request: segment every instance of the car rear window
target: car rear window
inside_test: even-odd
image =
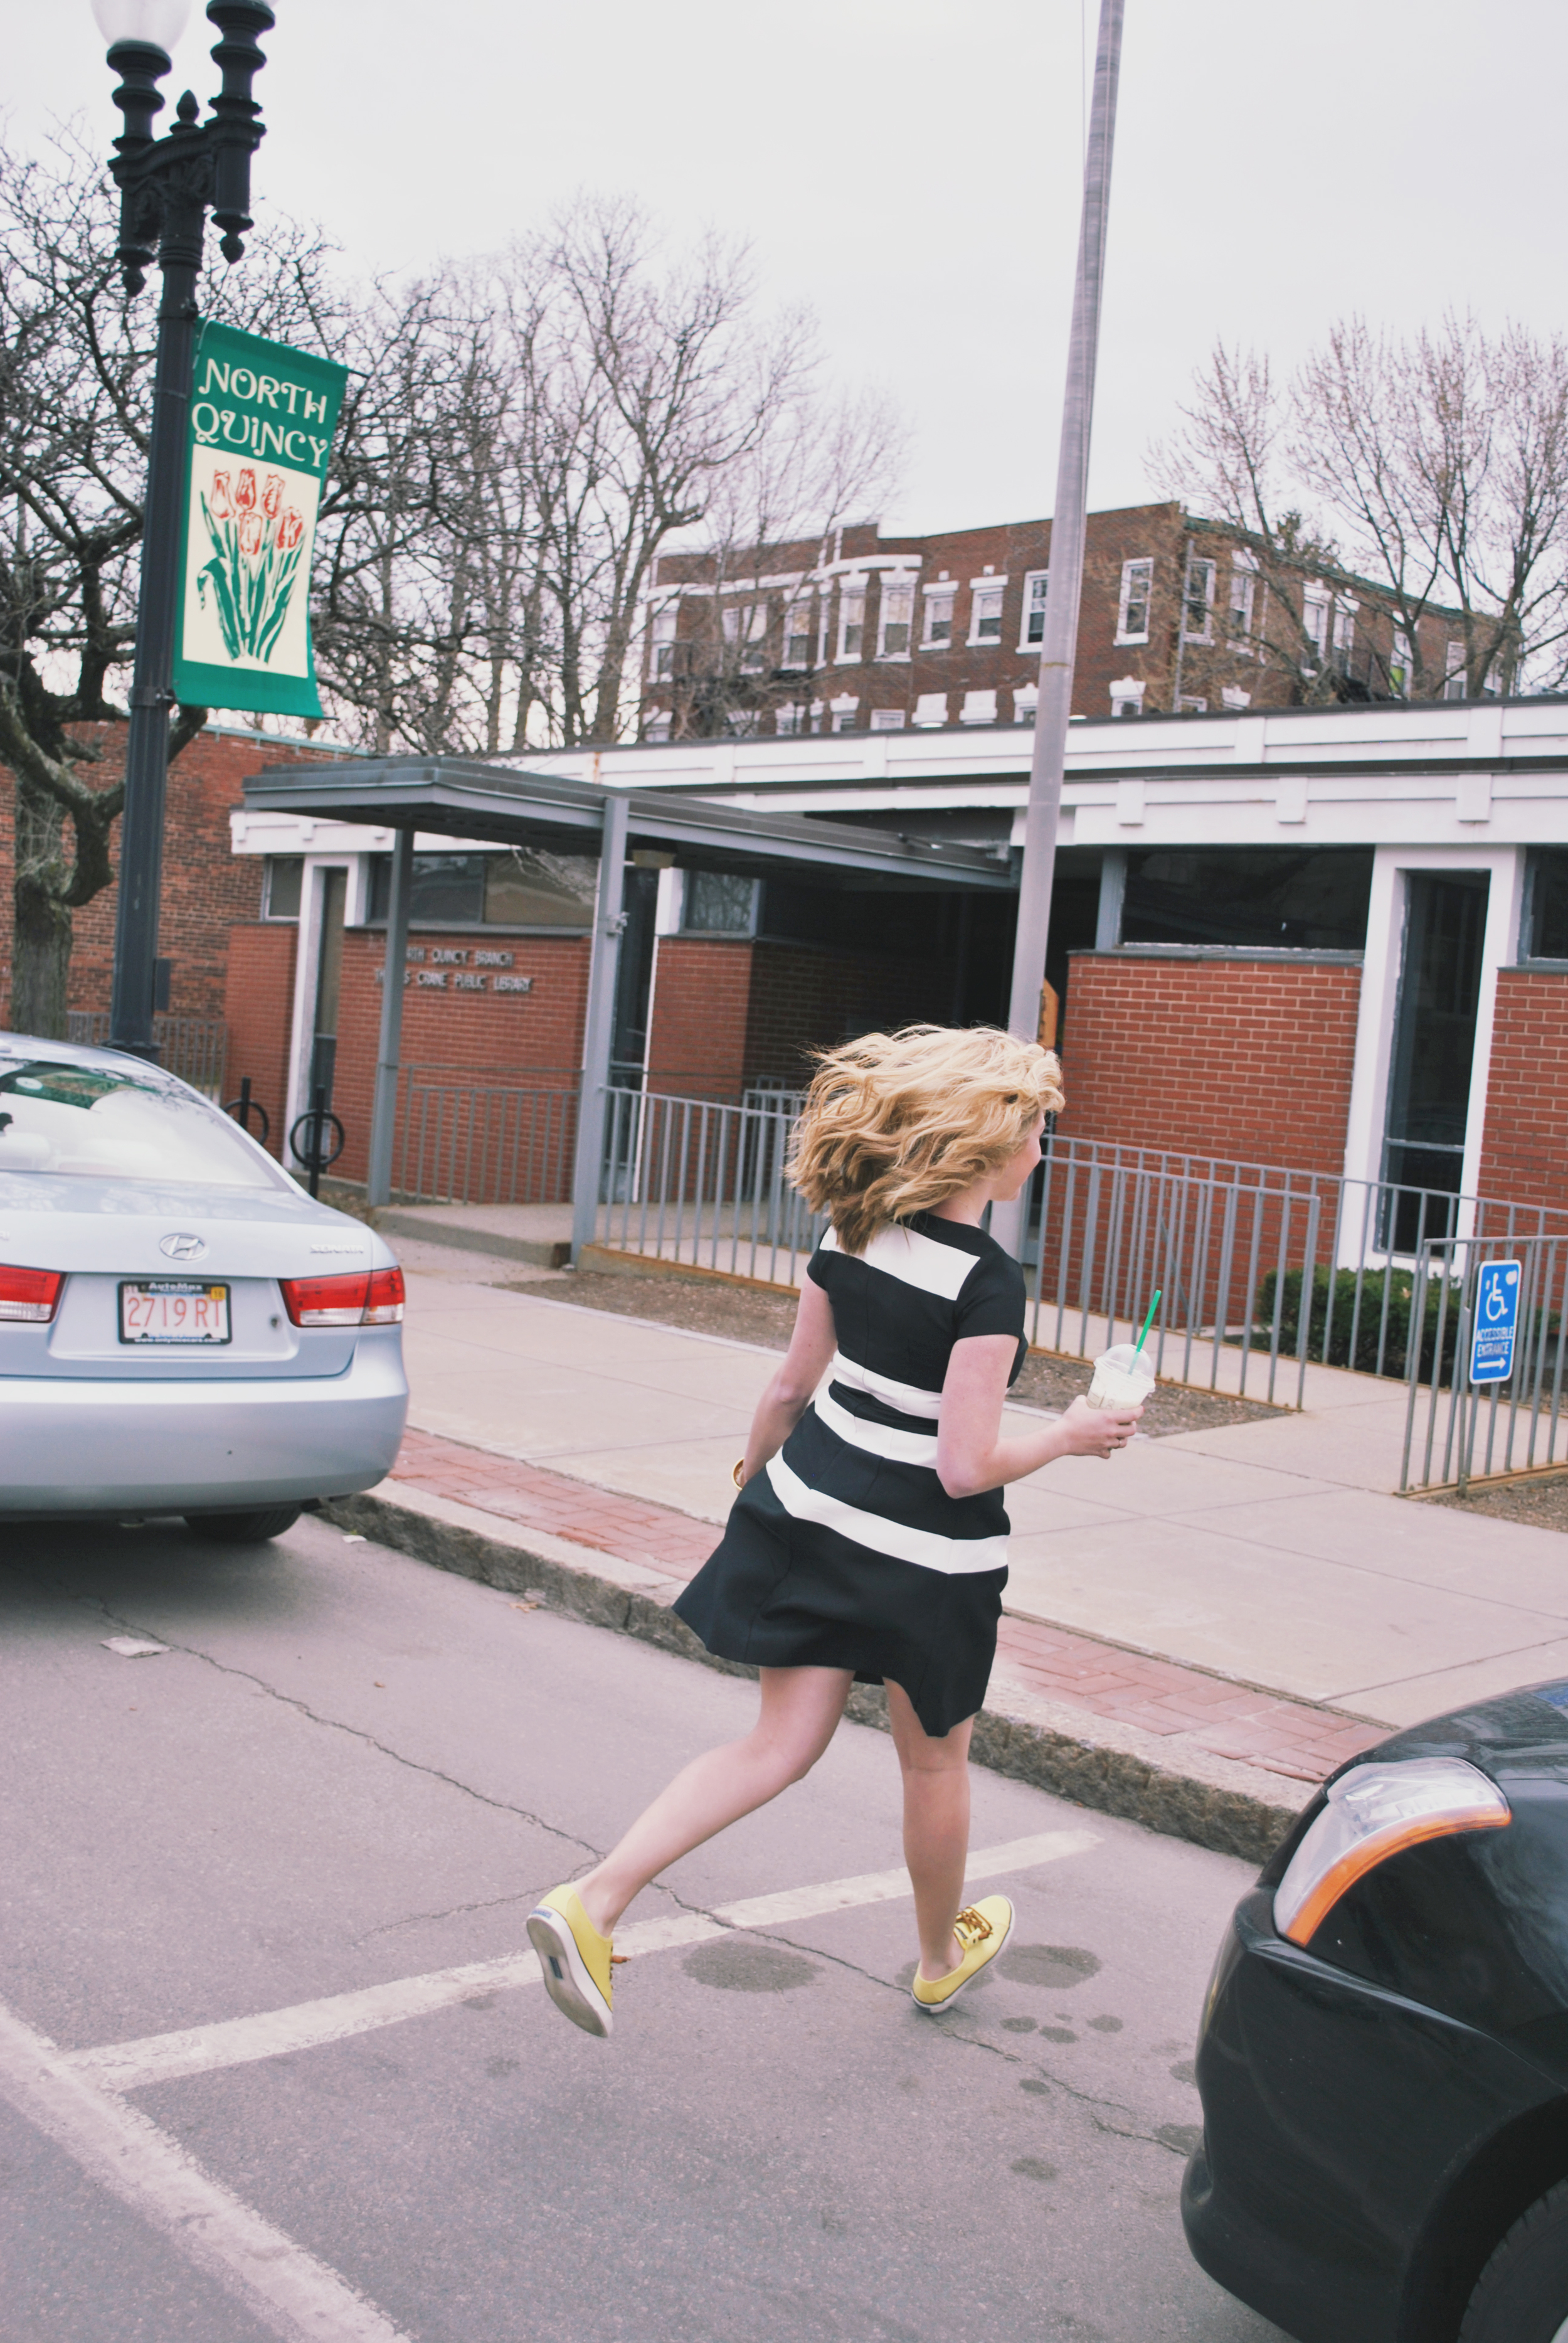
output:
[[[0,1171],[197,1183],[241,1188],[275,1188],[283,1178],[245,1141],[234,1122],[201,1099],[146,1071],[33,1060],[10,1063],[0,1075]]]

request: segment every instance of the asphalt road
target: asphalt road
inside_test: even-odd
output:
[[[5,2343],[522,2342],[557,2334],[578,2343],[1264,2343],[1278,2333],[1214,2288],[1186,2256],[1177,2192],[1199,2110],[1190,2076],[1194,2024],[1214,1946],[1247,1868],[976,1770],[975,1840],[1019,1910],[1011,1948],[950,2015],[931,2021],[907,1998],[915,1940],[900,1862],[896,1765],[884,1735],[847,1725],[811,1779],[640,1898],[608,2046],[578,2034],[530,1981],[522,1919],[535,1894],[585,1864],[685,1755],[746,1728],[752,1688],[306,1522],[274,1546],[234,1551],[175,1527],[8,1533],[0,1570],[0,1714],[5,1717],[0,1993],[0,2334]],[[163,1654],[121,1657],[104,1645],[115,1634],[163,1642]],[[708,1916],[767,1896],[735,1926]]]

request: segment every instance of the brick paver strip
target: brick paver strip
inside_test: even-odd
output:
[[[1161,1735],[1186,1735],[1209,1752],[1299,1780],[1315,1783],[1352,1755],[1384,1737],[1384,1730],[1322,1706],[1249,1688],[1170,1660],[1131,1653],[1055,1625],[1004,1615],[999,1634],[999,1659],[1011,1674],[1045,1694]],[[668,1507],[595,1486],[557,1472],[427,1433],[409,1430],[390,1478],[599,1552],[654,1566],[674,1579],[689,1579],[713,1551],[719,1534],[713,1526]]]

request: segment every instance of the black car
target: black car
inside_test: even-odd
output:
[[[1568,1683],[1550,1683],[1477,1704],[1387,1739],[1333,1775],[1238,1907],[1208,1988],[1196,2063],[1205,2129],[1184,2177],[1182,2209],[1191,2252],[1214,2279],[1304,2343],[1568,2343]]]

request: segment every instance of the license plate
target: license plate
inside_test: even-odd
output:
[[[193,1345],[226,1344],[230,1341],[229,1287],[225,1283],[174,1279],[120,1283],[119,1291],[120,1338],[123,1342]]]

